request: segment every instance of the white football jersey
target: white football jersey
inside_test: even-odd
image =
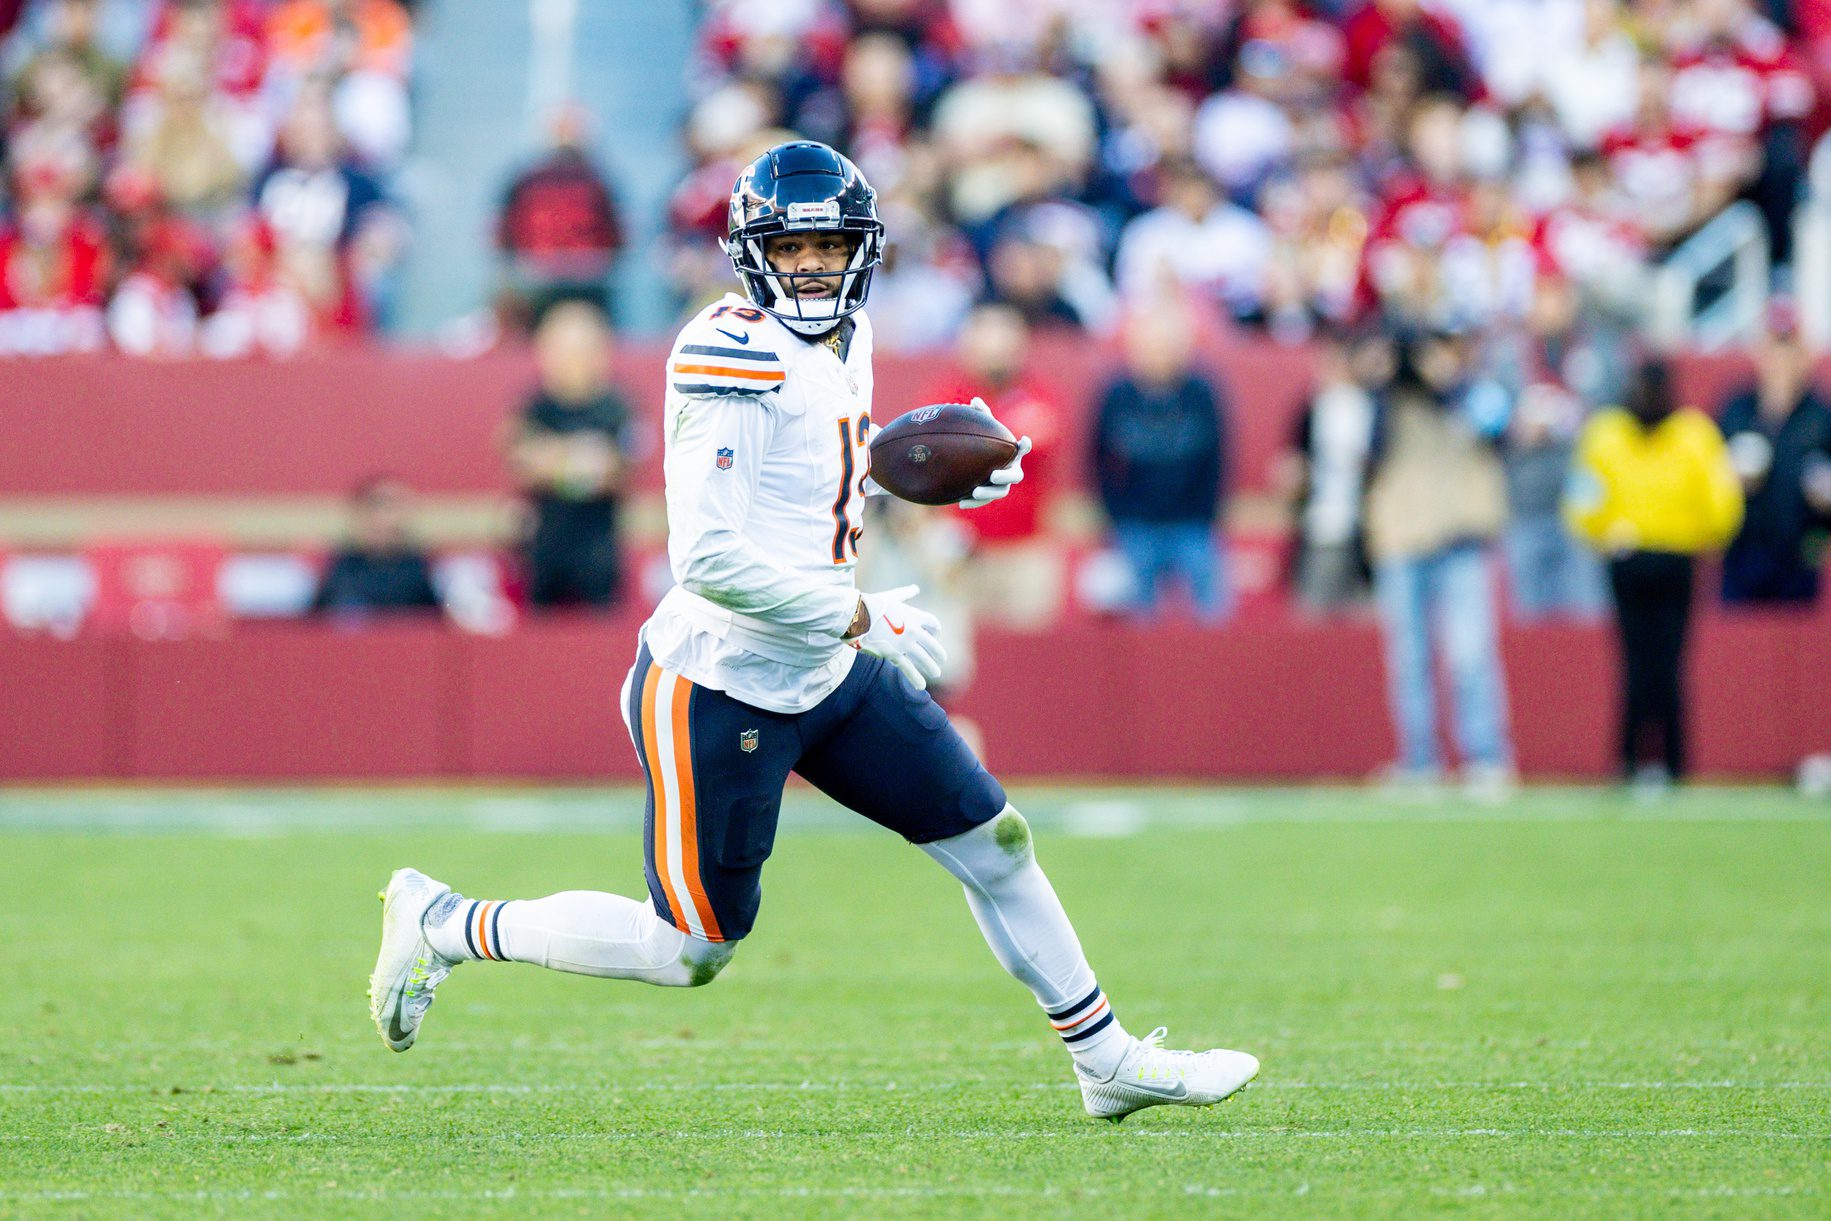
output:
[[[843,362],[831,344],[799,336],[737,294],[729,294],[697,315],[682,331],[669,355],[664,416],[664,465],[671,571],[676,582],[642,630],[656,663],[694,682],[771,711],[796,714],[814,707],[843,681],[857,654],[843,639],[857,608],[854,572],[863,523],[873,382],[871,330],[862,311],[852,315],[852,332]]]

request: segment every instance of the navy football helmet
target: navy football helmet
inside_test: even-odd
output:
[[[775,146],[751,163],[738,178],[731,196],[725,249],[749,300],[792,329],[809,336],[825,333],[864,305],[874,271],[882,259],[884,227],[876,211],[875,193],[853,162],[823,143],[796,140]],[[818,277],[810,273],[777,272],[764,256],[764,239],[779,233],[839,231],[856,242],[836,296],[804,299],[797,292],[800,281]]]

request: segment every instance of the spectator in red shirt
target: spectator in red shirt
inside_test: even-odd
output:
[[[1720,139],[1746,142],[1757,159],[1748,193],[1764,213],[1775,260],[1782,263],[1790,261],[1793,211],[1799,201],[1809,148],[1805,126],[1815,102],[1813,82],[1782,29],[1754,11],[1748,0],[1716,0],[1698,5],[1699,28],[1695,37],[1675,50],[1669,102],[1676,124],[1697,128]]]
[[[1377,303],[1386,315],[1421,325],[1437,319],[1451,306],[1442,277],[1444,252],[1454,241],[1470,234],[1470,195],[1462,162],[1462,108],[1452,99],[1437,96],[1420,102],[1411,112],[1407,132],[1407,163],[1385,186],[1365,249],[1366,290],[1370,303]]]
[[[13,188],[18,199],[12,215],[0,228],[0,354],[50,354],[97,349],[103,342],[102,306],[108,285],[109,263],[105,229],[96,217],[77,202],[93,177],[92,158],[80,140],[46,133],[14,148]]]
[[[241,357],[258,353],[281,357],[294,355],[312,339],[315,324],[311,269],[296,258],[283,259],[275,233],[256,216],[251,215],[232,233],[224,251],[216,308],[200,327],[200,349],[206,354],[218,358]]]
[[[966,402],[982,397],[1013,432],[1031,437],[1035,447],[1025,465],[1027,496],[1009,498],[962,518],[976,542],[967,566],[966,584],[976,612],[987,621],[1017,627],[1038,627],[1052,620],[1060,609],[1065,561],[1044,527],[1043,517],[1057,482],[1056,459],[1065,434],[1065,414],[1053,390],[1029,371],[1029,329],[1021,314],[1009,305],[984,303],[969,314],[958,341],[958,369],[929,396],[932,402]]]
[[[505,196],[498,221],[497,243],[505,259],[508,289],[522,305],[534,326],[552,305],[563,300],[583,300],[610,314],[609,276],[613,262],[624,243],[623,226],[611,189],[586,152],[587,117],[581,108],[569,105],[553,118],[549,152],[514,178]]]
[[[1680,123],[1670,107],[1672,72],[1661,60],[1649,59],[1642,63],[1639,101],[1634,122],[1605,136],[1601,148],[1613,177],[1651,242],[1659,249],[1669,249],[1733,199],[1751,169],[1752,148],[1745,139]]]
[[[378,182],[353,162],[336,126],[328,98],[318,91],[300,95],[282,133],[279,157],[256,184],[252,192],[255,209],[275,237],[281,261],[294,270],[313,307],[315,327],[320,333],[363,331],[385,312],[400,246],[395,242],[399,220]]]
[[[136,356],[182,357],[192,354],[197,334],[201,291],[215,260],[208,237],[198,226],[165,206],[155,193],[132,198],[139,186],[114,180],[123,177],[118,173],[109,183],[109,197],[117,212],[115,258],[125,274],[108,304],[108,328],[118,350]]]
[[[1421,0],[1371,0],[1345,20],[1343,31],[1345,42],[1344,75],[1348,82],[1362,89],[1371,83],[1373,61],[1385,47],[1398,42],[1410,47],[1421,62],[1426,92],[1449,92],[1469,102],[1481,96],[1480,80],[1472,64],[1459,26],[1452,17],[1426,6]]]

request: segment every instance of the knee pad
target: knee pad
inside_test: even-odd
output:
[[[677,960],[685,972],[684,987],[699,987],[709,983],[721,972],[735,954],[737,942],[709,942],[689,935],[684,937]]]
[[[981,888],[994,886],[1033,864],[1034,856],[1031,832],[1026,821],[1014,806],[1007,804],[998,816],[965,833],[923,847],[965,884]]]

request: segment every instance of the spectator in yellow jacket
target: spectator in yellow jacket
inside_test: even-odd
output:
[[[1693,408],[1676,409],[1669,366],[1657,359],[1641,365],[1626,408],[1607,408],[1591,418],[1580,436],[1564,507],[1571,528],[1607,558],[1621,648],[1623,689],[1620,754],[1624,777],[1645,789],[1661,789],[1684,774],[1686,761],[1682,680],[1683,656],[1693,594],[1695,556],[1722,548],[1735,534],[1743,515],[1743,494],[1720,432],[1708,416]],[[1660,762],[1643,763],[1655,741]]]

